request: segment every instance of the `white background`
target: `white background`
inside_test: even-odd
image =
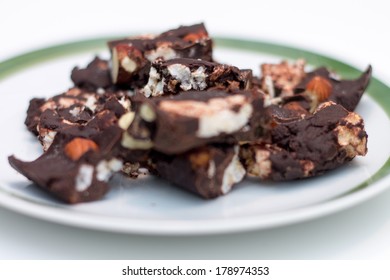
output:
[[[0,60],[23,52],[53,44],[99,36],[164,30],[183,24],[190,24],[204,21],[211,35],[225,35],[276,42],[312,50],[341,59],[363,69],[370,62],[374,68],[374,75],[390,83],[390,58],[388,52],[390,48],[390,6],[384,1],[259,1],[206,1],[202,0],[172,1],[16,1],[1,0],[0,5]],[[105,233],[57,225],[16,214],[0,208],[0,259],[158,259],[163,258],[186,259],[194,258],[221,259],[245,259],[249,258],[270,259],[390,259],[390,190],[378,197],[346,211],[310,222],[269,230],[227,235],[194,237],[154,237]]]

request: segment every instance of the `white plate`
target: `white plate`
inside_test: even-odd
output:
[[[254,179],[248,179],[234,187],[233,191],[224,197],[207,201],[156,178],[146,178],[134,180],[118,175],[111,181],[112,189],[104,199],[100,201],[70,206],[53,199],[11,168],[8,163],[7,158],[11,153],[24,160],[33,160],[41,154],[41,148],[37,141],[26,129],[23,124],[29,99],[33,97],[47,97],[61,92],[72,85],[68,75],[73,66],[86,64],[92,57],[95,52],[90,50],[101,45],[101,40],[79,42],[38,51],[0,63],[0,70],[5,67],[9,71],[14,71],[12,75],[3,72],[0,90],[3,99],[0,105],[0,124],[3,132],[0,150],[0,206],[28,215],[58,223],[108,231],[149,234],[189,235],[234,232],[255,229],[263,229],[315,218],[339,211],[368,199],[390,186],[390,180],[388,175],[390,150],[390,125],[387,113],[389,104],[380,104],[375,100],[380,100],[386,94],[390,94],[389,89],[378,81],[374,81],[373,91],[386,90],[387,92],[372,92],[375,99],[368,95],[364,96],[357,110],[364,118],[369,137],[368,146],[369,152],[366,157],[353,160],[350,164],[317,178],[285,183],[262,183]],[[313,63],[324,63],[343,72],[356,72],[352,67],[322,56],[303,51],[280,46],[277,51],[271,50],[269,45],[264,43],[223,39],[219,39],[215,54],[218,61],[228,62],[243,68],[258,69],[261,62],[270,62],[279,61],[282,56],[300,55],[306,58]],[[88,49],[89,53],[77,53]],[[42,61],[50,55],[50,61]],[[102,52],[102,56],[108,56],[107,52]],[[31,68],[26,66],[35,63]]]

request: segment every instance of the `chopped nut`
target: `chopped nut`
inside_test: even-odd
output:
[[[139,139],[136,139],[128,134],[129,133],[124,133],[122,138],[121,145],[126,148],[130,149],[134,149],[147,150],[153,147],[153,143],[151,140],[147,139],[143,140]]]
[[[301,162],[300,162],[304,173],[304,177],[309,177],[310,173],[315,167],[314,163],[312,161],[308,160],[301,160]]]
[[[151,106],[145,103],[146,104],[142,104],[140,108],[140,112],[139,113],[142,119],[148,122],[153,122],[156,118],[156,114]]]
[[[135,113],[133,112],[128,112],[121,116],[121,117],[118,122],[119,127],[123,129],[123,130],[127,130],[129,126],[130,126],[134,119],[135,115]]]
[[[93,141],[88,139],[78,137],[73,139],[73,140],[66,144],[64,149],[65,153],[68,157],[74,161],[78,160],[83,155],[90,150],[96,151],[99,149],[98,148],[97,144]]]
[[[126,162],[123,166],[121,171],[130,177],[135,179],[136,178],[140,175],[139,168],[140,170],[140,164],[138,163],[134,163]]]
[[[305,75],[304,68],[306,63],[303,59],[298,59],[295,63],[291,64],[286,61],[282,61],[281,63],[277,64],[261,64],[262,78],[262,89],[268,93],[272,95],[278,92],[282,96],[289,96],[293,94],[293,90],[296,85],[298,85]],[[278,90],[274,93],[274,88]],[[272,84],[273,86],[271,90]]]
[[[332,92],[332,84],[325,78],[319,76],[315,76],[315,77],[311,79],[309,83],[306,86],[306,90],[304,94],[311,100],[311,112],[315,111],[319,104],[327,100],[330,96]]]
[[[266,150],[261,149],[257,149],[255,153],[256,163],[251,171],[251,174],[254,175],[258,176],[262,179],[267,179],[270,174],[271,174],[272,170],[272,164],[269,158],[270,156],[270,152]]]
[[[39,138],[43,146],[43,151],[47,151],[53,142],[57,132],[49,129],[44,128],[40,128],[38,124],[38,128],[37,129],[39,133]]]
[[[121,65],[126,71],[131,73],[135,71],[137,68],[138,67],[136,62],[128,57],[126,57],[121,61]]]
[[[340,124],[335,130],[337,135],[337,140],[339,145],[344,148],[349,158],[353,158],[357,155],[361,155],[364,156],[367,152],[367,135],[364,133],[362,133],[362,127],[364,126],[363,121],[357,113],[350,112],[344,119],[345,123]]]

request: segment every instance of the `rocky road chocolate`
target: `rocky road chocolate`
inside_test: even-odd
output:
[[[246,172],[239,160],[238,155],[238,146],[232,146],[220,145],[218,146],[206,146],[192,150],[183,154],[173,156],[169,156],[158,153],[154,153],[151,158],[152,159],[154,172],[159,176],[171,182],[180,187],[195,193],[206,199],[214,198],[225,194],[229,192],[234,184],[238,183],[243,179]]]
[[[213,87],[223,88],[230,90],[245,89],[249,88],[252,78],[252,74],[251,70],[241,70],[236,67],[232,66],[195,59],[181,58],[177,58],[166,61],[159,59],[152,63],[150,70],[148,84],[143,88],[143,92],[146,97],[156,96],[160,96],[164,94],[176,94],[182,91],[198,90],[201,91]]]
[[[308,84],[314,79],[319,77],[323,78],[330,83],[331,87],[331,91],[329,97],[325,100],[329,100],[341,105],[345,108],[350,111],[354,111],[360,100],[363,94],[367,88],[372,74],[372,68],[370,65],[365,72],[361,76],[355,80],[340,80],[332,73],[324,67],[316,69],[312,72],[307,73],[305,78],[298,84],[294,90],[297,93],[301,93],[307,90]]]
[[[124,91],[111,92],[107,92],[99,94],[95,92],[86,91],[79,88],[72,88],[66,92],[48,99],[49,100],[39,99],[32,99],[29,106],[25,123],[29,130],[38,136],[44,146],[44,150],[47,150],[48,146],[45,142],[51,143],[56,132],[73,126],[83,126],[87,123],[92,120],[94,116],[105,110],[109,110],[118,118],[123,114],[131,109],[131,101]]]
[[[332,102],[328,102],[322,104],[313,115],[307,115],[300,119],[293,117],[288,122],[286,117],[283,122],[279,122],[271,131],[271,139],[270,143],[248,144],[242,146],[240,154],[249,175],[254,176],[267,180],[291,180],[315,176],[336,168],[351,160],[358,155],[364,156],[367,151],[367,135],[364,129],[364,123],[360,116],[355,113],[346,111],[343,107]]]
[[[154,149],[165,154],[178,154],[203,145],[207,143],[235,143],[239,141],[251,140],[246,138],[262,132],[258,129],[262,122],[263,108],[262,95],[254,91],[237,91],[229,93],[219,90],[201,92],[195,91],[184,92],[177,96],[147,99],[139,106],[136,116],[130,126],[122,142],[123,146],[129,149],[135,148]]]
[[[130,87],[137,87],[144,86],[147,81],[151,62],[154,62],[157,58],[161,58],[165,60],[176,58],[191,58],[200,59],[208,61],[212,61],[212,41],[203,23],[190,26],[183,26],[163,33],[157,36],[148,35],[107,42],[111,52],[112,67],[111,72],[112,80],[114,84]]]
[[[107,183],[113,173],[120,171],[135,179],[142,172],[140,168],[148,168],[151,173],[206,198],[213,198],[228,193],[235,183],[241,182],[246,173],[264,180],[292,180],[314,176],[338,167],[354,158],[367,152],[367,137],[362,119],[352,111],[358,103],[371,78],[371,67],[356,80],[340,80],[323,67],[306,74],[304,70],[305,62],[299,59],[294,63],[265,64],[261,65],[262,77],[254,77],[250,69],[241,70],[235,67],[212,62],[212,42],[203,24],[189,26],[183,26],[160,34],[134,37],[108,42],[111,55],[110,63],[97,57],[83,69],[77,67],[73,69],[71,77],[76,87],[48,99],[34,98],[30,102],[25,123],[28,129],[36,135],[43,145],[44,154],[33,162],[24,162],[11,156],[8,161],[18,171],[49,193],[68,203],[86,202],[99,199],[110,189]]]
[[[30,162],[25,162],[18,159],[13,156],[9,157],[9,161],[12,167],[32,181],[42,189],[63,201],[71,204],[97,200],[101,198],[108,191],[109,187],[107,183],[113,173],[122,169],[122,161],[116,158],[111,155],[111,147],[117,143],[121,137],[122,131],[118,128],[112,127],[98,135],[96,135],[89,140],[84,138],[72,137],[62,134],[58,134],[49,149],[44,154],[34,161]]]

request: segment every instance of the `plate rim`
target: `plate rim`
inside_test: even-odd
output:
[[[225,219],[199,220],[195,221],[159,220],[148,219],[146,222],[138,219],[117,217],[103,217],[97,220],[89,219],[94,214],[82,213],[77,213],[76,217],[66,208],[54,207],[42,204],[11,193],[0,187],[0,206],[18,213],[44,220],[71,226],[114,232],[156,235],[196,235],[228,233],[270,228],[306,221],[328,215],[349,208],[373,197],[390,187],[390,156],[383,166],[367,180],[360,184],[350,191],[338,197],[313,205],[277,213],[264,214],[247,217],[240,217]],[[218,48],[225,48],[262,53],[288,59],[302,57],[310,64],[314,66],[326,66],[332,68],[337,68],[337,73],[344,77],[355,77],[362,72],[349,64],[327,56],[303,49],[256,40],[240,39],[228,37],[215,37],[214,40]],[[45,62],[67,56],[102,50],[106,42],[115,37],[96,37],[98,38],[70,42],[63,44],[55,45],[20,54],[0,62],[0,82],[18,72]],[[375,77],[373,77],[366,94],[373,98],[378,105],[390,116],[390,87]]]

